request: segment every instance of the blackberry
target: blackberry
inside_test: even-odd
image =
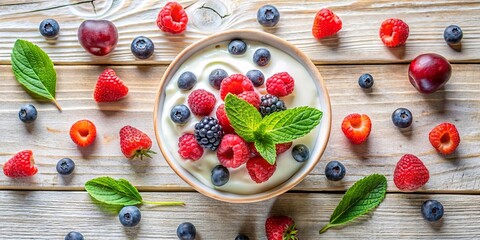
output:
[[[274,112],[286,110],[286,107],[284,101],[279,99],[278,97],[270,94],[265,95],[261,97],[260,109],[260,113],[264,116],[268,115]]]
[[[220,143],[223,136],[223,130],[218,121],[218,120],[212,117],[203,117],[202,120],[195,124],[195,128],[194,132],[196,140],[202,147],[215,151],[218,147]]]

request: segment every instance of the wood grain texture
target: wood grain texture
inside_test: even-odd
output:
[[[434,192],[480,193],[480,181],[478,175],[480,168],[480,151],[477,145],[480,139],[479,116],[480,98],[479,65],[473,64],[454,65],[452,78],[445,88],[432,95],[423,95],[416,92],[407,79],[407,65],[370,65],[324,66],[318,67],[326,82],[332,100],[333,121],[330,141],[322,160],[307,178],[295,188],[296,190],[317,191],[343,190],[362,177],[374,173],[386,174],[389,183],[388,191],[397,191],[392,181],[393,168],[403,154],[410,153],[419,156],[430,170],[431,179],[421,191]],[[92,178],[105,175],[126,178],[142,190],[183,191],[191,190],[168,166],[161,155],[157,154],[153,159],[142,161],[128,161],[120,151],[118,130],[125,125],[132,125],[146,132],[153,138],[153,106],[156,90],[166,66],[113,66],[119,77],[131,88],[127,98],[119,102],[98,104],[92,98],[94,86],[98,76],[106,66],[58,66],[57,99],[64,112],[60,112],[49,102],[35,102],[14,79],[9,66],[0,66],[0,107],[0,130],[2,137],[0,148],[0,164],[4,163],[17,152],[26,149],[33,149],[39,173],[32,178],[12,180],[0,173],[0,189],[46,189],[65,190],[82,189],[84,183]],[[428,133],[436,125],[445,121],[453,122],[458,128],[462,141],[455,154],[445,157],[436,153],[428,140]],[[357,146],[351,145],[340,130],[340,124],[344,117],[352,112],[367,113],[373,121],[373,130],[367,143]],[[79,149],[70,139],[68,132],[71,125],[78,120],[88,118],[96,124],[98,135],[94,145],[85,149]],[[398,130],[391,122],[391,114],[397,107],[408,107],[414,115],[414,123],[410,129]],[[347,174],[344,180],[339,182],[328,182],[324,175],[325,164],[332,160],[339,160],[347,167]],[[20,105],[34,101],[39,111],[39,117],[33,125],[24,125],[17,117]],[[61,178],[55,171],[56,162],[63,157],[71,157],[76,163],[75,174],[68,178]],[[358,76],[366,72],[372,73],[376,83],[370,92],[363,91],[357,84]],[[158,146],[154,143],[153,150],[160,153]]]
[[[16,39],[21,38],[34,42],[44,49],[57,64],[145,64],[168,63],[183,49],[190,44],[215,32],[231,29],[256,29],[272,33],[291,42],[302,50],[316,63],[372,63],[405,62],[409,61],[419,54],[427,52],[438,52],[453,62],[480,62],[480,34],[479,19],[480,2],[475,0],[460,1],[456,0],[420,1],[416,0],[378,1],[349,0],[343,1],[288,1],[272,0],[267,3],[276,5],[281,13],[280,23],[274,28],[263,28],[256,22],[256,11],[266,2],[259,0],[250,1],[228,0],[215,0],[222,6],[216,8],[221,16],[226,15],[218,26],[213,24],[206,28],[195,23],[193,15],[203,12],[212,18],[219,17],[206,8],[200,9],[207,0],[195,1],[179,1],[187,10],[190,20],[186,32],[181,35],[171,35],[160,32],[154,20],[166,1],[122,0],[94,0],[96,15],[93,10],[92,1],[83,0],[33,1],[7,0],[0,3],[0,22],[3,26],[0,30],[0,64],[9,64],[11,49]],[[78,26],[86,19],[108,19],[115,23],[119,32],[119,43],[113,54],[108,57],[94,57],[85,52],[78,43],[76,35]],[[382,21],[392,17],[404,19],[410,27],[410,36],[406,46],[393,49],[385,48],[378,37],[378,30]],[[327,6],[343,20],[343,29],[335,36],[318,41],[311,36],[311,29],[314,17],[317,11]],[[146,61],[136,61],[130,51],[131,40],[141,34],[153,39],[156,47],[154,57]],[[58,39],[46,41],[38,31],[38,25],[43,19],[52,17],[58,20],[61,26],[61,33]],[[449,24],[457,24],[462,27],[464,34],[461,48],[453,49],[443,41],[443,31]]]

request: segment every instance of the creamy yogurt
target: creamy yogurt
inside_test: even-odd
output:
[[[266,79],[276,73],[287,71],[295,81],[295,88],[292,94],[281,98],[288,108],[300,106],[310,106],[321,110],[316,85],[307,70],[294,58],[277,48],[254,41],[245,41],[248,46],[246,53],[242,55],[232,55],[227,51],[228,42],[226,41],[208,47],[194,54],[180,66],[165,88],[165,100],[162,111],[161,130],[166,139],[165,144],[179,164],[205,185],[223,191],[238,194],[253,194],[263,192],[281,184],[295,174],[303,164],[294,160],[291,154],[291,148],[277,157],[277,167],[275,172],[269,180],[259,184],[253,181],[247,171],[245,164],[235,169],[229,168],[230,178],[226,184],[220,187],[214,186],[211,182],[211,171],[215,166],[220,164],[214,151],[206,149],[201,159],[194,161],[183,159],[178,153],[178,138],[185,133],[193,133],[195,124],[204,117],[192,114],[186,125],[177,125],[170,118],[170,111],[176,104],[184,104],[188,106],[187,100],[188,96],[193,89],[204,89],[214,94],[217,100],[217,106],[223,103],[219,96],[219,90],[214,89],[209,83],[208,78],[211,71],[219,68],[225,70],[229,75],[237,73],[246,74],[249,70],[256,69],[262,71]],[[189,71],[195,74],[197,78],[197,83],[191,91],[180,90],[177,86],[177,79],[184,71]],[[259,67],[252,61],[254,52],[259,48],[267,48],[271,54],[271,60],[267,66]],[[305,136],[293,141],[293,147],[297,144],[305,144],[311,152],[314,148],[319,131],[318,126]],[[266,94],[265,85],[256,88],[257,92],[262,95]],[[209,116],[215,117],[216,107]]]

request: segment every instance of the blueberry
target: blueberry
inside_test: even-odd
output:
[[[224,78],[228,77],[228,73],[225,70],[221,69],[216,69],[212,71],[209,76],[209,82],[212,87],[218,90],[220,89],[221,83],[222,82]]]
[[[179,77],[177,81],[177,85],[180,89],[184,90],[188,90],[192,89],[195,84],[196,84],[197,80],[196,76],[191,72],[189,71],[185,71],[187,72],[183,72]]]
[[[445,41],[449,44],[456,44],[460,42],[463,37],[463,32],[459,26],[455,25],[449,25],[444,31],[444,37]]]
[[[423,203],[421,211],[424,219],[431,222],[439,220],[443,216],[444,212],[444,208],[442,204],[439,202],[435,200],[428,200]]]
[[[404,108],[397,108],[392,114],[392,120],[394,125],[399,128],[406,128],[410,126],[412,124],[413,118],[412,114],[408,109]]]
[[[48,39],[52,38],[56,38],[58,36],[60,29],[59,25],[57,21],[53,19],[45,19],[40,23],[39,28],[41,35]]]
[[[125,206],[120,211],[118,216],[120,221],[123,226],[128,227],[133,227],[137,225],[140,222],[141,218],[141,213],[139,209],[135,206]]]
[[[343,164],[337,161],[330,161],[326,166],[325,170],[325,174],[328,180],[334,181],[338,181],[342,179],[345,176],[346,170]]]
[[[275,7],[271,5],[265,5],[258,9],[257,16],[257,20],[262,26],[267,27],[271,27],[275,26],[278,22],[280,17],[280,14],[276,7]]]
[[[69,158],[63,158],[57,162],[56,169],[59,174],[63,175],[67,175],[71,174],[74,170],[75,168],[75,164],[73,160]]]
[[[361,88],[367,89],[372,87],[374,83],[374,79],[373,78],[370,74],[366,73],[366,74],[361,75],[358,80],[358,84],[359,84]]]
[[[153,55],[154,49],[154,43],[147,37],[142,36],[138,36],[132,41],[131,46],[131,51],[134,56],[140,59],[147,59]]]
[[[225,184],[229,181],[229,170],[225,167],[222,165],[217,165],[217,166],[213,168],[211,178],[212,184],[216,186],[221,186]]]
[[[264,84],[265,80],[264,74],[259,70],[251,70],[246,73],[246,77],[251,80],[254,86],[257,87],[258,87]]]
[[[82,234],[78,232],[72,231],[70,232],[66,235],[64,239],[67,240],[84,240],[84,238]]]
[[[195,227],[192,223],[188,222],[184,222],[179,225],[177,229],[177,235],[179,239],[184,240],[194,240],[196,237],[196,231]]]
[[[295,145],[292,150],[292,155],[294,159],[298,162],[302,162],[306,161],[309,157],[310,155],[308,147],[302,144],[297,144],[299,145]]]
[[[270,51],[264,48],[259,48],[254,52],[253,59],[254,63],[255,63],[259,66],[264,66],[268,64],[270,60],[271,56]]]
[[[182,104],[178,104],[180,105],[175,105],[171,110],[170,116],[173,122],[177,123],[178,124],[183,124],[187,122],[191,114],[190,110],[189,109],[186,105]]]
[[[249,237],[243,234],[240,234],[236,236],[235,240],[249,240]]]
[[[247,49],[247,46],[245,42],[236,38],[229,43],[228,48],[229,53],[233,55],[241,55],[245,53]]]
[[[21,107],[19,113],[19,118],[22,122],[26,123],[30,123],[36,120],[37,116],[37,111],[35,107],[31,104],[26,104]]]

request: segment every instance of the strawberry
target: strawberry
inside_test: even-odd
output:
[[[369,117],[364,114],[360,115],[360,114],[355,113],[347,116],[343,120],[341,128],[346,137],[354,144],[360,144],[367,140],[371,130],[372,125]]]
[[[429,179],[429,172],[421,160],[417,157],[411,154],[406,154],[399,160],[394,171],[394,182],[398,189],[404,191],[414,191],[423,186]]]
[[[272,216],[267,219],[265,223],[265,229],[268,240],[299,240],[296,236],[298,231],[295,227],[295,223],[294,223],[293,219],[287,216]]]
[[[24,150],[16,154],[4,164],[3,169],[5,175],[12,178],[27,177],[35,175],[39,171],[34,165],[33,152],[30,150]]]
[[[440,153],[447,155],[453,153],[459,145],[460,141],[460,136],[455,125],[447,122],[438,125],[430,131],[429,136],[429,140],[433,147]]]
[[[122,80],[116,76],[115,72],[111,69],[105,69],[99,77],[96,84],[94,94],[94,98],[96,102],[108,102],[117,101],[124,97],[128,94],[128,87],[124,84]]]
[[[312,28],[312,33],[315,38],[318,39],[333,35],[342,29],[342,22],[338,16],[330,10],[328,8],[324,8],[319,11],[316,14]]]
[[[151,158],[150,154],[157,154],[149,149],[152,147],[152,142],[148,135],[138,129],[128,125],[121,128],[119,133],[120,137],[120,145],[122,152],[127,158],[132,159],[139,156],[142,160],[144,156]]]
[[[94,124],[90,121],[88,120],[79,120],[71,126],[70,131],[69,133],[71,138],[74,143],[81,147],[85,147],[91,145],[94,141],[96,137],[96,128]]]

